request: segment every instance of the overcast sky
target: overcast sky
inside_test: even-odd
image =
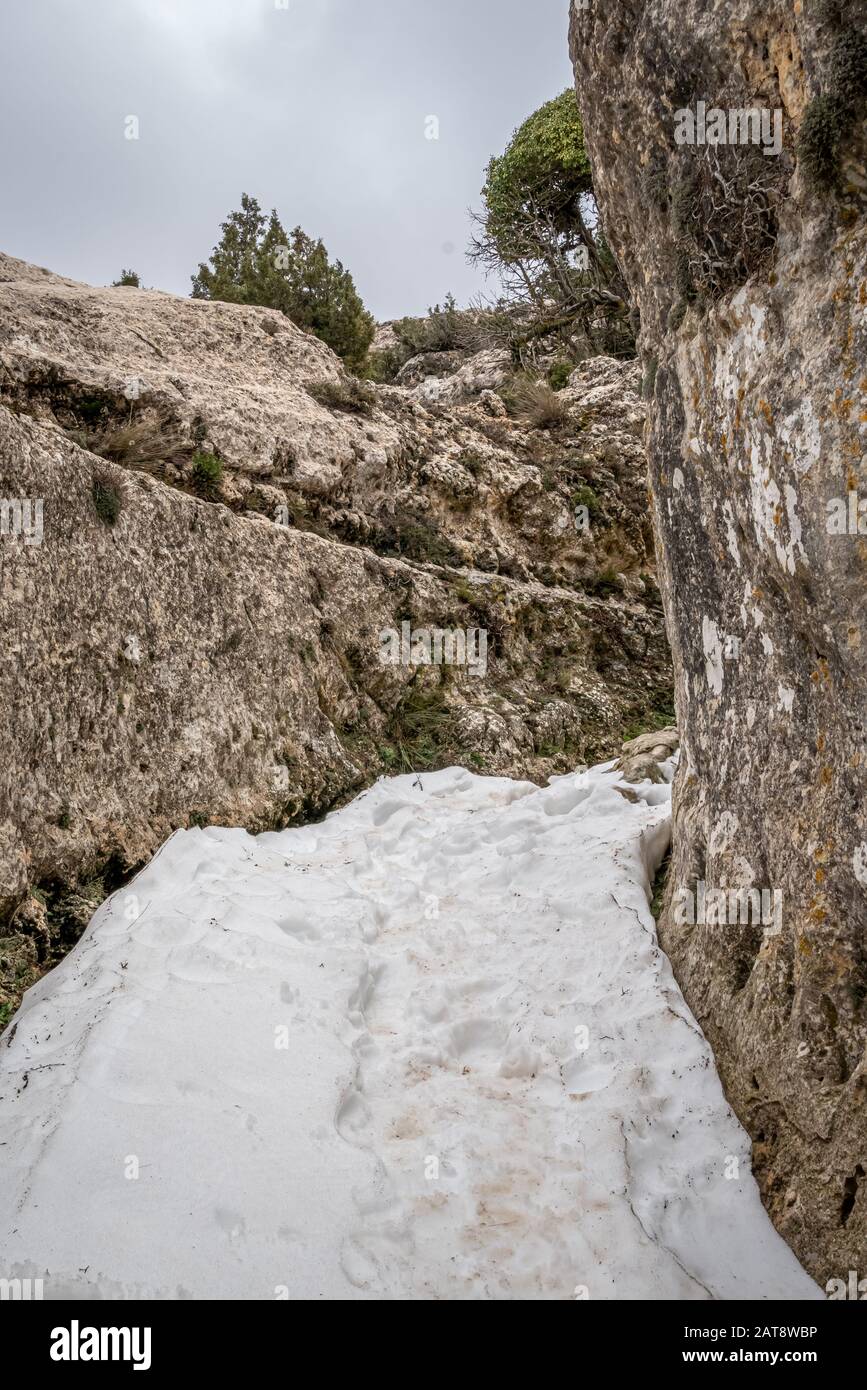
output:
[[[477,205],[487,159],[502,150],[516,124],[571,82],[567,48],[567,0],[62,0],[0,0],[0,249],[73,278],[106,285],[126,267],[137,269],[146,285],[188,294],[191,275],[219,238],[219,224],[247,191],[278,211],[287,229],[299,223],[348,266],[368,307],[380,319],[421,312],[451,289],[462,303],[483,284],[463,257],[469,234],[467,207]],[[439,140],[426,139],[426,118],[439,120]],[[139,139],[126,139],[130,115],[138,119]]]

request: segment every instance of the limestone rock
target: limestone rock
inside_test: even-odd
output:
[[[632,423],[606,423],[607,451],[575,406],[557,440],[493,416],[477,401],[430,413],[406,389],[354,383],[325,345],[267,310],[189,300],[150,291],[93,289],[0,257],[0,497],[40,505],[41,534],[0,536],[0,914],[8,959],[42,968],[73,941],[86,902],[119,886],[178,826],[217,822],[257,830],[316,819],[380,774],[459,762],[476,770],[538,779],[614,754],[635,715],[670,703],[670,665],[642,514],[644,473]],[[423,632],[486,633],[486,667],[382,662],[383,633],[401,634]],[[598,512],[589,536],[574,530],[569,495],[583,476],[593,478]],[[629,532],[634,541],[616,585],[593,579]],[[223,473],[196,474],[196,459],[211,451]],[[27,904],[44,899],[46,947]],[[595,455],[572,465],[585,434]],[[631,415],[632,392],[624,385],[623,416]]]
[[[440,363],[453,356],[453,373],[436,378],[425,402],[423,388],[354,386],[326,345],[272,310],[181,298],[156,291],[92,288],[0,254],[0,401],[127,467],[144,471],[188,493],[196,493],[194,451],[217,454],[224,470],[211,500],[346,543],[366,545],[380,554],[423,563],[481,568],[507,576],[593,591],[597,574],[612,565],[635,576],[654,567],[645,495],[646,463],[640,441],[643,413],[634,388],[636,367],[603,359],[599,377],[588,363],[581,391],[564,393],[570,416],[555,440],[501,416],[485,393],[505,381],[509,355],[498,350],[427,356]],[[572,499],[577,487],[589,486],[599,503],[589,532],[576,529]],[[607,391],[613,408],[596,411]],[[628,589],[639,600],[645,596],[634,580]]]
[[[414,358],[406,365],[399,379],[415,364],[435,358],[439,366],[443,359],[449,359],[447,371],[440,370],[422,376],[414,392],[419,401],[456,404],[488,391],[493,391],[505,384],[511,372],[511,360],[508,352],[501,349],[485,349],[462,361],[461,354],[435,353],[426,355],[424,359]],[[417,366],[406,379],[409,384],[421,374]]]
[[[657,783],[666,780],[660,766],[674,755],[679,745],[679,734],[676,728],[669,727],[646,733],[624,743],[616,768],[622,772],[624,781],[637,783],[647,779]]]
[[[867,1244],[867,1025],[865,735],[867,660],[863,610],[867,547],[853,515],[867,503],[865,439],[867,228],[865,198],[864,3],[793,6],[780,0],[715,0],[687,11],[673,0],[623,0],[616,6],[572,4],[571,49],[603,223],[641,316],[644,397],[650,401],[649,453],[662,585],[674,658],[681,753],[674,789],[674,848],[661,936],[689,1002],[712,1044],[731,1103],[753,1137],[756,1174],[772,1219],[820,1283],[863,1266]],[[782,130],[780,146],[676,144],[674,124],[700,102],[731,112],[757,107]],[[712,925],[673,910],[701,888],[780,894],[783,920]],[[816,96],[858,81],[841,132],[838,170],[816,134]]]

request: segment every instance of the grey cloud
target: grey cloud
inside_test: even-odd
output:
[[[219,224],[245,190],[278,209],[286,225],[301,224],[352,270],[364,299],[379,319],[421,311],[451,289],[462,302],[484,284],[462,256],[470,233],[466,208],[477,203],[486,163],[525,115],[569,83],[566,0],[290,0],[285,10],[268,0],[4,0],[0,22],[0,114],[5,135],[0,152],[0,246],[8,252],[94,284],[109,283],[125,265],[138,269],[147,285],[187,294],[190,275],[218,238]],[[425,117],[435,115],[440,121],[440,140],[425,139]],[[124,139],[124,120],[138,117],[140,139]]]

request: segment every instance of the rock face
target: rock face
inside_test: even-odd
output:
[[[0,403],[68,433],[76,442],[127,466],[149,471],[174,487],[194,491],[192,452],[197,448],[219,455],[225,473],[212,498],[243,514],[257,514],[386,555],[592,591],[596,578],[613,560],[629,594],[643,598],[642,572],[652,570],[652,534],[644,503],[646,464],[641,438],[644,418],[637,365],[594,358],[585,377],[559,395],[568,412],[560,429],[542,432],[523,418],[504,420],[490,407],[491,388],[504,381],[503,353],[457,354],[454,377],[429,378],[440,390],[419,401],[415,390],[348,383],[338,358],[322,343],[270,310],[186,299],[155,291],[94,289],[0,254]],[[594,496],[590,528],[575,529],[574,493],[589,487]],[[614,411],[592,395],[614,373]]]
[[[617,766],[622,773],[624,781],[638,783],[646,779],[657,783],[665,780],[661,765],[671,758],[679,746],[679,734],[676,728],[669,727],[645,733],[624,743]]]
[[[652,489],[664,595],[674,660],[681,758],[674,789],[674,846],[661,932],[681,986],[714,1047],[730,1100],[754,1139],[753,1165],[770,1215],[821,1283],[867,1260],[867,817],[864,798],[867,641],[863,608],[867,559],[867,222],[865,5],[714,0],[686,15],[674,0],[623,0],[616,6],[573,4],[570,44],[603,220],[641,315]],[[702,890],[766,889],[775,910],[758,922],[727,913],[697,908]],[[739,142],[728,112],[763,109],[762,147]],[[724,110],[727,144],[700,144],[699,103]],[[676,143],[692,117],[695,143]]]
[[[626,729],[670,702],[670,666],[644,511],[645,471],[635,365],[599,364],[600,381],[619,380],[620,410],[583,403],[598,384],[591,374],[562,393],[563,419],[554,431],[496,415],[478,398],[452,410],[422,406],[407,389],[353,383],[327,347],[268,310],[195,301],[133,289],[92,289],[0,256],[0,622],[0,1024],[24,986],[76,940],[99,898],[119,885],[178,825],[227,824],[258,830],[316,819],[384,771],[420,771],[450,763],[537,779],[616,752]],[[467,643],[468,660],[455,644],[437,661],[436,628]],[[579,490],[591,524],[576,529],[573,500]]]

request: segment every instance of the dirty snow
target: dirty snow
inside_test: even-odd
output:
[[[384,780],[321,824],[253,838],[239,829],[194,830],[175,834],[133,883],[102,905],[75,951],[31,992],[0,1045],[0,1229],[5,1277],[44,1277],[46,1298],[606,1299],[821,1298],[765,1215],[749,1167],[749,1142],[725,1103],[710,1052],[656,942],[647,891],[669,840],[669,785],[624,786],[609,765],[537,786],[455,770]]]

